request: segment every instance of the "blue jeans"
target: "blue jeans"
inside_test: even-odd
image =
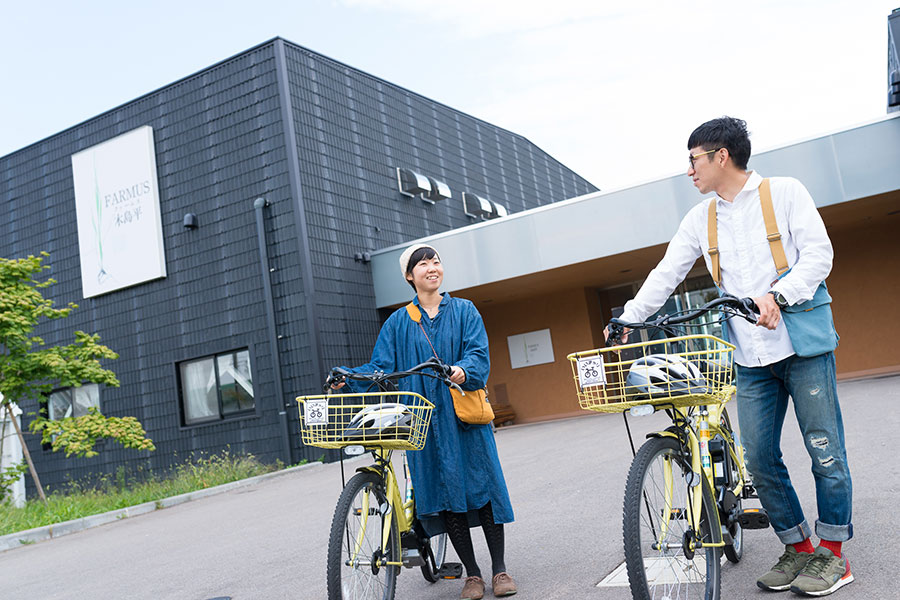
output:
[[[816,488],[818,519],[815,524],[817,537],[831,541],[844,541],[852,538],[852,484],[846,456],[842,418],[837,396],[834,354],[830,353],[806,359],[795,355],[765,367],[745,367],[737,365],[737,404],[741,435],[745,450],[746,462],[761,501],[780,540],[786,545],[801,542],[812,535],[782,458],[781,437],[789,396],[793,399],[794,409],[807,451],[811,458]]]

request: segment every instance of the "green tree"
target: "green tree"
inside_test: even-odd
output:
[[[74,331],[75,341],[69,345],[48,347],[41,338],[32,334],[41,319],[57,319],[66,317],[78,306],[71,302],[66,308],[54,308],[52,300],[44,298],[42,290],[55,283],[54,279],[39,281],[35,278],[50,266],[43,264],[43,259],[49,255],[43,251],[40,256],[17,259],[0,258],[0,390],[3,405],[18,404],[29,398],[40,400],[56,388],[78,386],[90,382],[118,388],[119,382],[113,372],[100,366],[100,359],[116,359],[119,355],[99,342],[99,335]],[[53,422],[39,415],[30,425],[32,431],[41,433],[43,442],[51,444],[54,451],[65,450],[67,455],[92,456],[98,454],[93,450],[94,442],[103,437],[113,438],[129,448],[155,450],[153,444],[140,424],[132,417],[105,417],[95,410],[87,415]],[[20,438],[28,466],[42,500],[47,501],[19,426],[13,418],[13,423]]]

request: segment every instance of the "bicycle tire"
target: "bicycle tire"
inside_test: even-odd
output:
[[[685,554],[682,542],[689,527],[688,484],[683,474],[690,472],[690,462],[683,454],[679,441],[670,437],[650,438],[638,451],[631,465],[626,485],[623,513],[623,532],[626,567],[633,598],[644,600],[655,598],[701,598],[705,600],[720,600],[721,552],[717,547],[701,549],[690,557]],[[702,496],[700,522],[700,539],[704,542],[718,543],[722,538],[717,506],[705,476],[699,483],[702,487]],[[666,505],[665,469],[670,469],[672,487],[668,509]],[[664,550],[656,550],[651,546],[658,540],[663,543],[678,545]],[[659,517],[669,515],[664,536]]]
[[[420,567],[424,578],[431,583],[435,583],[440,579],[438,573],[443,565],[446,555],[448,540],[448,535],[445,533],[441,533],[426,540],[422,549],[424,556],[425,563]]]
[[[728,561],[734,564],[739,563],[743,555],[743,529],[740,523],[735,518],[731,525],[727,525],[727,529],[733,540],[732,544],[727,544],[723,549],[726,557]],[[737,451],[734,444],[734,432],[731,425],[727,410],[723,407],[720,427],[728,433],[732,441],[728,446],[728,451],[732,450]],[[740,476],[740,467],[736,462],[727,457],[726,463],[730,465],[729,481],[729,486],[733,487],[734,484]],[[736,497],[736,505],[737,512],[740,512],[742,505],[742,498],[740,494]],[[720,515],[723,517],[727,519],[727,515]]]
[[[389,518],[391,522],[388,542],[385,553],[387,562],[400,562],[400,556],[397,518],[393,511],[384,516],[380,508],[388,505],[384,489],[384,482],[377,474],[370,472],[360,472],[350,479],[339,497],[332,522],[327,555],[327,587],[329,600],[393,600],[396,589],[396,579],[400,567],[394,565],[374,566],[380,558],[384,518]],[[367,503],[369,510],[362,510]]]

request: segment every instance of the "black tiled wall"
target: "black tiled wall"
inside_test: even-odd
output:
[[[49,344],[70,343],[74,329],[95,332],[121,356],[107,365],[121,380],[121,388],[101,390],[102,411],[109,415],[138,417],[157,446],[156,452],[140,453],[106,442],[99,457],[76,460],[42,450],[36,438],[28,441],[44,483],[53,488],[68,480],[114,473],[121,464],[129,470],[169,468],[195,452],[250,452],[268,461],[284,458],[258,251],[254,199],[266,197],[265,221],[285,404],[298,394],[315,392],[322,375],[316,371],[305,302],[313,301],[324,366],[365,362],[381,322],[374,306],[370,266],[353,261],[354,253],[382,248],[472,223],[462,212],[461,191],[472,192],[502,204],[514,212],[587,193],[597,189],[523,138],[290,43],[274,40],[0,159],[0,255],[11,258],[49,251],[50,274],[59,282],[47,292],[58,304],[79,303],[70,318],[43,324],[38,332]],[[167,277],[90,299],[82,299],[70,155],[144,125],[154,128]],[[176,362],[245,347],[250,348],[257,408],[255,415],[210,425],[181,427]],[[431,205],[398,193],[394,168],[410,168],[447,182],[454,198]],[[300,446],[294,405],[289,412],[295,460],[320,458],[322,450]],[[295,208],[303,204],[313,273],[303,272],[301,235]],[[199,229],[185,229],[181,222],[188,211],[198,216]],[[286,74],[276,69],[279,44],[283,44]],[[293,144],[299,164],[291,163],[287,143]],[[26,413],[37,409],[35,401],[23,402]],[[292,188],[292,174],[299,175],[300,190]],[[285,139],[292,123],[295,140]],[[289,97],[280,95],[282,81]]]

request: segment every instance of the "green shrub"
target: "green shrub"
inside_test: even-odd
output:
[[[15,508],[9,503],[0,504],[0,535],[7,534],[127,507],[231,482],[281,469],[283,465],[280,461],[273,464],[263,464],[252,455],[225,453],[211,455],[199,454],[177,465],[168,473],[160,476],[150,474],[141,467],[129,474],[124,467],[119,467],[114,474],[107,474],[97,478],[71,482],[64,489],[52,491],[48,496],[46,505],[37,499],[28,500],[23,508]]]

